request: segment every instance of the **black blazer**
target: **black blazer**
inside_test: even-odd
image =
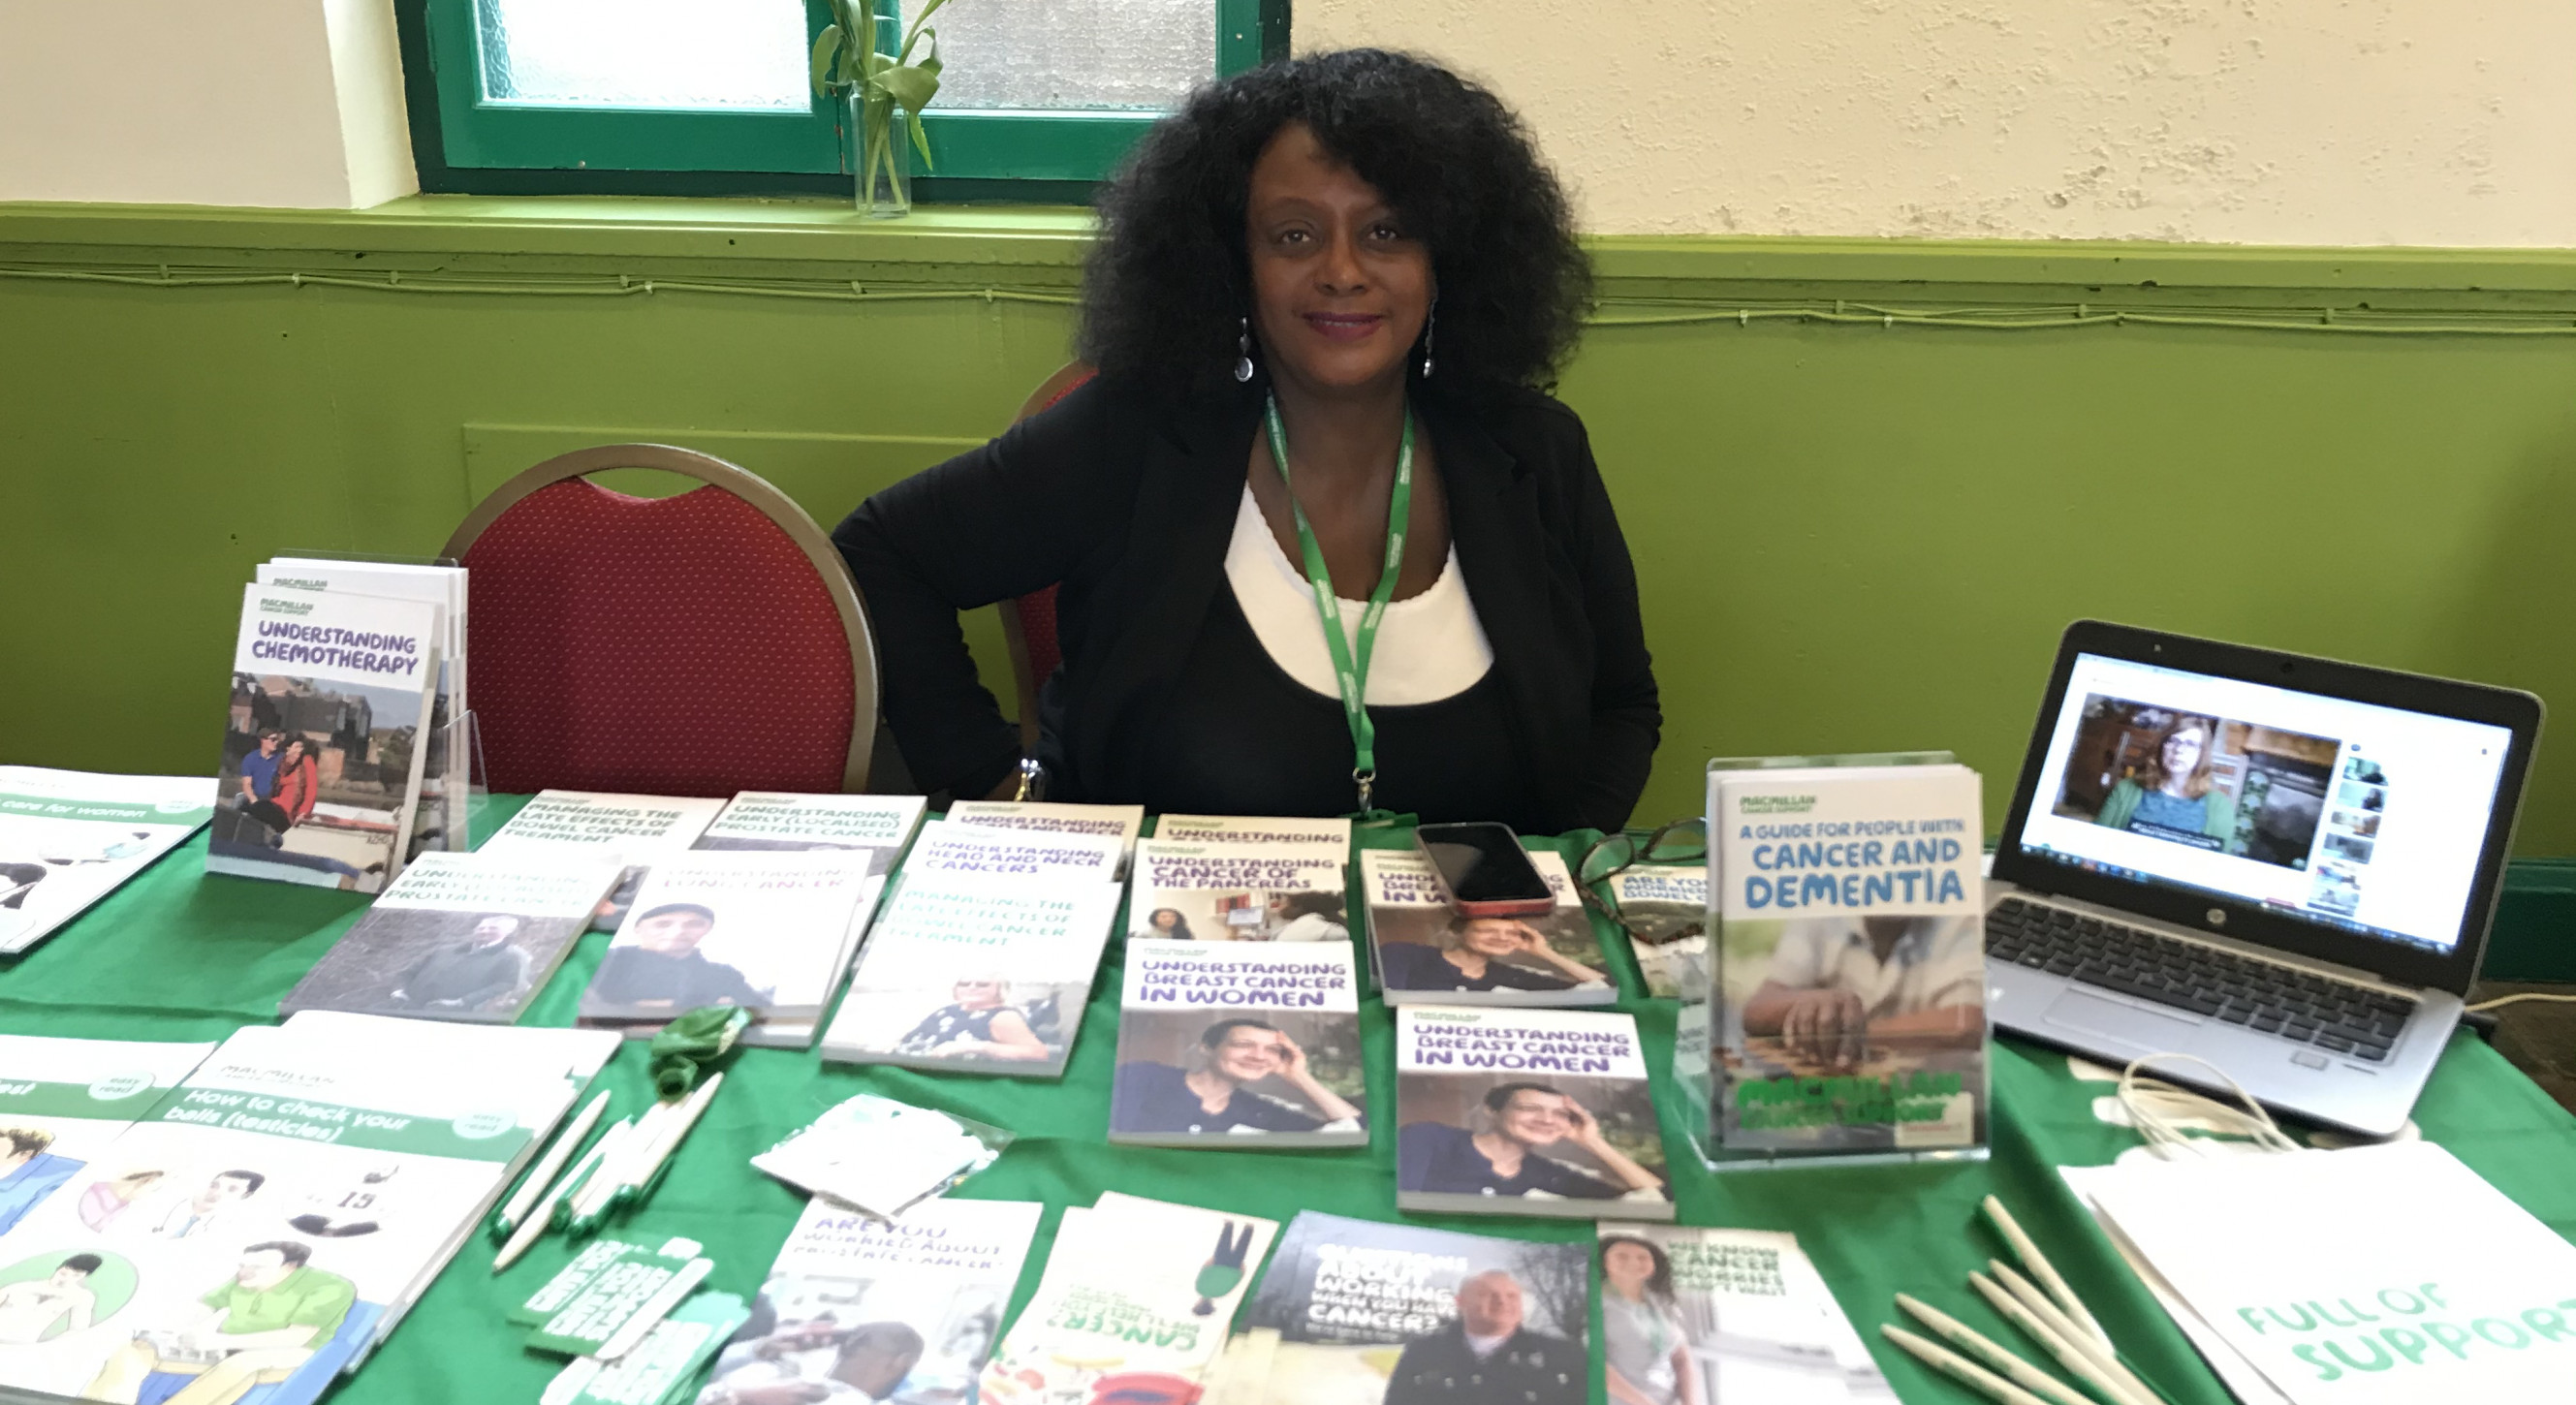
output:
[[[1156,718],[1218,592],[1262,403],[1260,380],[1232,394],[1175,404],[1138,388],[1094,380],[989,443],[874,494],[833,531],[864,598],[881,652],[885,717],[917,783],[968,797],[989,793],[1018,763],[1019,732],[977,680],[956,615],[1057,583],[1062,672],[1047,685],[1051,799],[1132,803],[1141,800],[1140,761],[1155,744]],[[1645,784],[1661,720],[1630,558],[1578,417],[1553,399],[1525,388],[1423,385],[1414,405],[1435,446],[1460,567],[1493,654],[1515,745],[1540,792],[1528,812],[1554,821],[1550,830],[1623,825]]]

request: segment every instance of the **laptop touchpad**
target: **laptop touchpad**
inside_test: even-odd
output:
[[[2042,1019],[2048,1024],[2094,1034],[2148,1052],[2171,1051],[2186,1033],[2196,1030],[2201,1021],[2191,1016],[2146,1010],[2105,999],[2077,990],[2067,990],[2049,1008]]]

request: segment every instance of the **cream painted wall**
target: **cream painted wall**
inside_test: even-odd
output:
[[[1295,0],[1294,43],[1301,50],[1369,44],[1419,50],[1484,81],[1519,109],[1575,192],[1581,224],[1591,232],[2140,239],[2268,244],[2526,247],[2576,245],[2576,5],[2560,0],[1627,0]]]
[[[404,114],[390,0],[222,0],[218,3],[103,4],[96,0],[0,0],[0,199],[341,208],[365,207],[417,189]]]

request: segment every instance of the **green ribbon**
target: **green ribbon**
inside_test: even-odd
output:
[[[689,1094],[703,1068],[728,1053],[752,1019],[752,1011],[738,1006],[707,1006],[687,1012],[671,1021],[652,1039],[650,1047],[650,1074],[658,1096],[666,1102]]]
[[[1288,494],[1306,574],[1331,658],[1354,747],[1353,778],[1359,803],[1354,817],[1366,820],[1380,817],[1372,802],[1375,776],[1374,727],[1365,707],[1365,686],[1377,631],[1393,594],[1402,562],[1412,483],[1414,425],[1407,408],[1389,503],[1387,543],[1381,576],[1352,637],[1346,635],[1328,567],[1292,486],[1286,438],[1274,395],[1266,398],[1265,415],[1272,458]]]

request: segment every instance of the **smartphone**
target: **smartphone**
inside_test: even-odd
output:
[[[1419,825],[1415,832],[1416,845],[1429,862],[1448,905],[1466,916],[1525,916],[1552,913],[1556,897],[1509,826],[1494,822]]]

